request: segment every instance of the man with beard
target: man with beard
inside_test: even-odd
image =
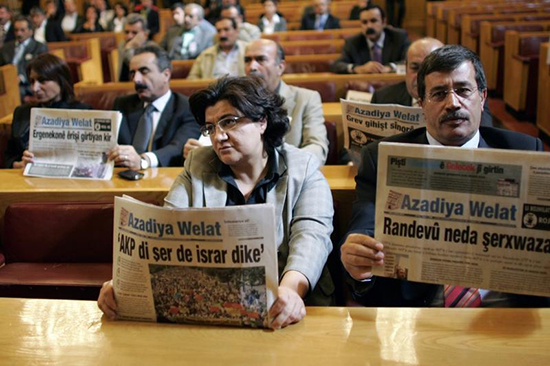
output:
[[[377,5],[369,5],[361,10],[360,15],[362,33],[358,34],[347,39],[343,48],[341,57],[332,64],[331,69],[332,72],[343,74],[349,74],[354,73],[361,74],[386,73],[395,71],[395,63],[403,61],[410,43],[406,31],[401,29],[391,28],[385,28],[386,23],[385,14],[382,8]]]
[[[419,103],[425,114],[426,126],[401,134],[386,138],[381,141],[467,148],[486,148],[543,151],[541,139],[518,133],[490,127],[479,127],[487,93],[485,76],[480,60],[472,51],[457,45],[448,45],[440,48],[430,53],[421,65],[417,78]],[[460,299],[457,295],[453,304],[448,301],[452,290],[443,290],[445,286],[372,276],[372,267],[384,265],[384,244],[374,239],[376,184],[379,140],[363,147],[361,164],[356,177],[356,187],[357,199],[354,203],[352,218],[346,239],[341,248],[341,259],[348,275],[347,281],[356,300],[366,306],[387,307],[395,306],[416,307],[446,307],[469,306],[498,307],[538,307],[550,305],[550,298],[509,294],[481,289],[465,288],[460,296],[467,294],[472,303],[467,305],[466,295]]]
[[[196,138],[200,135],[199,126],[190,112],[188,98],[180,94],[171,91],[169,85],[172,69],[171,63],[166,52],[157,46],[145,46],[136,50],[130,62],[130,79],[134,82],[136,94],[120,97],[115,100],[113,109],[121,112],[123,116],[122,122],[119,130],[118,145],[110,152],[109,159],[114,161],[116,165],[127,167],[132,170],[142,170],[151,167],[182,166],[183,162],[181,152],[186,141],[190,138]]]

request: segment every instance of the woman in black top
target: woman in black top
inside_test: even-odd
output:
[[[27,151],[29,139],[29,132],[31,109],[35,107],[42,108],[75,109],[92,109],[88,105],[75,101],[75,97],[72,78],[67,64],[61,59],[54,55],[46,53],[38,56],[27,66],[27,73],[33,94],[36,102],[24,104],[16,108],[13,115],[11,134],[5,154],[5,168],[23,168],[27,162],[32,162],[33,154]]]

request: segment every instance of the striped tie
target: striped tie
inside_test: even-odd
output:
[[[481,307],[481,299],[479,291],[477,288],[470,288],[457,286],[445,285],[444,290],[444,303],[445,307]]]

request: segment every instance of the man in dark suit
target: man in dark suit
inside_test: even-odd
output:
[[[407,51],[406,64],[406,77],[405,81],[382,88],[374,92],[371,103],[376,104],[397,104],[407,106],[418,106],[417,74],[421,64],[427,55],[433,51],[443,46],[443,43],[436,39],[427,37],[418,40],[412,43]],[[487,99],[486,98],[481,121],[481,126],[493,126],[491,113],[489,112]]]
[[[122,112],[123,118],[119,131],[118,141],[119,145],[110,152],[109,159],[114,161],[118,166],[125,166],[133,170],[146,169],[150,167],[182,166],[183,162],[182,152],[185,142],[190,138],[196,138],[200,135],[199,126],[190,112],[188,98],[182,95],[171,91],[169,85],[172,67],[170,60],[166,52],[157,46],[145,46],[136,50],[130,62],[130,80],[133,80],[137,94],[120,97],[115,100],[113,109]]]
[[[16,65],[19,79],[19,84],[21,100],[24,104],[26,96],[32,96],[32,93],[26,71],[27,64],[38,55],[47,52],[47,46],[34,40],[33,37],[33,26],[32,22],[29,18],[22,16],[17,16],[14,21],[14,26],[15,40],[6,43],[0,50],[0,66],[8,64],[12,64]]]
[[[343,74],[350,73],[366,74],[375,73],[386,73],[395,71],[395,63],[399,62],[404,60],[410,43],[407,32],[401,29],[389,28],[385,28],[386,23],[385,14],[382,8],[377,5],[369,5],[362,9],[360,13],[362,32],[347,39],[343,48],[341,57],[332,64],[331,69],[332,72]]]
[[[472,52],[461,46],[449,45],[438,49],[427,56],[418,73],[418,92],[420,104],[424,111],[427,126],[382,140],[387,141],[450,146],[494,148],[543,151],[541,140],[523,134],[487,127],[480,127],[481,116],[487,93],[485,77],[479,58]],[[362,149],[362,161],[356,179],[356,187],[357,199],[353,207],[353,215],[348,234],[341,248],[341,258],[348,275],[348,281],[357,300],[367,306],[444,306],[443,286],[371,276],[372,266],[384,265],[384,244],[373,239],[375,223],[375,206],[378,148],[379,142],[373,142]],[[507,294],[491,291],[481,290],[481,306],[508,306],[513,307],[548,306],[550,303],[548,298]]]
[[[301,30],[314,30],[335,29],[339,29],[341,28],[339,19],[330,14],[330,0],[315,0],[314,5],[315,3],[314,13],[305,13],[302,18],[301,23]]]
[[[11,41],[15,39],[13,27],[13,23],[11,21],[11,12],[8,6],[0,3],[0,49],[6,43]]]
[[[32,9],[30,13],[35,28],[34,39],[42,43],[53,42],[62,42],[67,41],[66,35],[61,27],[60,23],[52,19],[48,19],[44,11],[40,8],[37,7]]]
[[[160,20],[159,15],[158,8],[154,5],[152,0],[141,0],[141,4],[135,6],[134,12],[141,14],[145,18],[147,22],[147,26],[149,30],[149,40],[153,39],[154,35],[158,33],[160,29]]]

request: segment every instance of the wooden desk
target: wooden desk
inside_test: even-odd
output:
[[[137,199],[158,204],[162,204],[165,197],[178,174],[183,170],[180,166],[172,168],[154,168],[146,171],[144,179],[137,181],[129,181],[119,178],[116,172],[123,169],[117,168],[111,181],[98,181],[70,179],[55,179],[28,177],[23,176],[20,169],[0,169],[0,229],[2,226],[4,213],[9,204],[17,202],[77,201],[98,202],[112,201],[115,196],[129,195]],[[321,168],[326,177],[332,190],[334,198],[346,206],[347,212],[355,196],[355,183],[356,167],[342,166],[326,166]],[[346,213],[341,220],[348,220],[350,213]]]
[[[446,365],[550,365],[550,309],[484,309],[336,308],[308,308],[306,318],[301,322],[278,331],[239,328],[110,321],[103,319],[95,302],[83,301],[17,299],[1,298],[0,303],[0,324],[10,328],[0,333],[1,363],[12,366],[37,364],[74,365],[219,365],[344,365],[348,366],[363,365]]]

